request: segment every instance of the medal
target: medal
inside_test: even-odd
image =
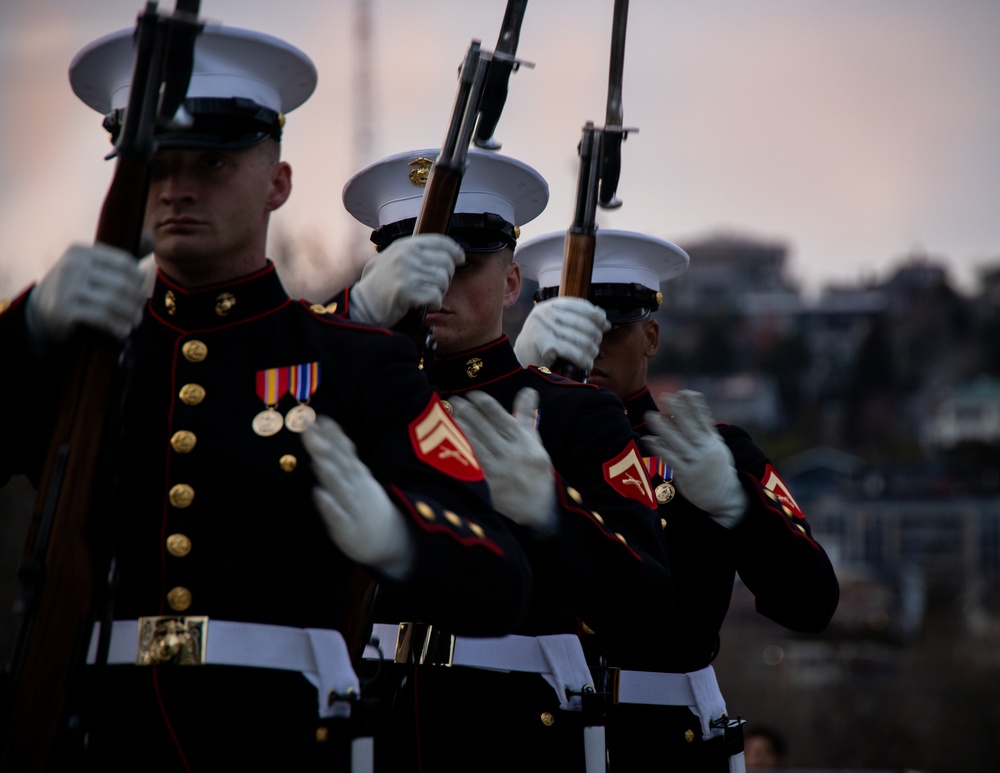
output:
[[[671,501],[676,493],[675,488],[672,483],[672,470],[668,464],[662,459],[655,456],[643,458],[647,471],[651,478],[660,477],[664,481],[655,487],[655,496],[658,503],[662,505]]]
[[[319,383],[320,370],[318,362],[290,366],[289,370],[289,392],[299,403],[285,415],[285,426],[291,431],[298,433],[302,432],[316,420],[316,411],[307,404],[318,387]]]
[[[671,482],[665,481],[657,486],[655,490],[655,494],[658,504],[665,504],[671,501],[675,494],[675,489]]]
[[[286,414],[284,423],[288,430],[298,433],[302,432],[317,419],[315,410],[308,405],[303,403],[294,407]]]
[[[260,436],[267,437],[277,434],[285,424],[282,415],[274,408],[288,388],[289,372],[287,367],[258,371],[256,375],[256,394],[264,402],[266,409],[255,416],[252,422],[253,431]]]
[[[260,436],[265,437],[271,436],[279,432],[284,425],[284,420],[281,414],[271,406],[266,409],[255,416],[252,422],[253,431]]]

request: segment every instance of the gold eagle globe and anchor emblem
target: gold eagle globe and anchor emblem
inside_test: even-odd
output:
[[[467,369],[466,373],[470,379],[478,377],[477,376],[484,366],[483,361],[477,357],[473,357],[466,362]]]
[[[433,162],[425,157],[419,157],[409,162],[409,165],[414,168],[409,171],[409,180],[414,186],[421,187],[425,187],[428,181],[430,170]]]

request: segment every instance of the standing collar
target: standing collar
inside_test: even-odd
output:
[[[196,330],[237,324],[277,309],[290,301],[281,283],[273,264],[269,261],[266,266],[252,273],[221,283],[194,289],[186,288],[159,271],[150,303],[152,314],[166,324],[182,330]]]
[[[458,392],[480,388],[522,370],[507,336],[503,336],[483,346],[457,353],[436,356],[431,374],[436,387],[442,392]]]
[[[641,390],[626,398],[622,401],[625,407],[626,412],[633,430],[638,430],[646,425],[645,414],[650,411],[658,412],[658,408],[651,395],[648,386],[644,386]]]

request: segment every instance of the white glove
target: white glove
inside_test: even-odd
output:
[[[655,434],[645,438],[647,445],[673,468],[674,479],[679,489],[687,499],[726,528],[733,528],[742,520],[748,506],[748,498],[739,481],[732,454],[716,428],[711,412],[703,395],[692,390],[683,390],[675,394],[662,394],[659,404],[664,415],[649,411],[645,417]]]
[[[538,395],[534,389],[524,388],[516,395],[513,407],[514,415],[510,415],[497,400],[484,392],[472,391],[465,398],[450,396],[456,422],[469,439],[485,473],[495,509],[513,521],[531,529],[540,536],[550,536],[557,530],[558,522],[554,476],[550,458],[534,426]]]
[[[41,351],[67,340],[79,325],[87,325],[122,341],[140,321],[147,296],[143,290],[144,275],[135,258],[128,253],[102,244],[89,245],[73,244],[61,257],[32,291],[26,309],[26,322],[33,344]]]
[[[320,485],[313,489],[314,500],[334,543],[349,557],[357,562],[377,569],[395,580],[404,579],[413,563],[415,547],[403,516],[364,463],[357,457],[355,446],[335,421],[325,416],[320,416],[303,434],[303,443],[312,456],[313,468]]]
[[[366,264],[361,277],[350,292],[352,318],[371,324],[387,327],[394,325],[411,309],[426,307],[432,310],[440,309],[456,267],[465,263],[465,251],[451,238],[441,234],[423,234],[398,239]]]
[[[603,336],[611,327],[604,310],[585,299],[568,296],[560,296],[536,304],[530,312],[514,345],[515,354],[523,367],[531,365],[551,366],[557,359],[563,359],[584,370],[590,370],[597,355]]]

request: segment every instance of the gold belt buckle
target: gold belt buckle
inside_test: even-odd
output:
[[[205,662],[206,640],[208,621],[208,616],[154,616],[139,618],[139,627],[136,665],[200,665]]]
[[[451,666],[453,661],[455,641],[454,635],[444,632],[430,624],[401,622],[399,626],[394,662]]]

